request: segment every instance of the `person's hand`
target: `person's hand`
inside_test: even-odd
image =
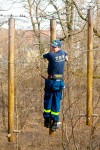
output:
[[[68,56],[67,57],[66,55],[65,60],[68,61]]]

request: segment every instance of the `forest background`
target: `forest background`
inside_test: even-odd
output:
[[[98,0],[84,1],[86,0],[13,0],[4,1],[0,1],[0,13],[1,11],[0,20],[0,150],[52,150],[56,149],[61,150],[100,150],[100,120],[99,116],[100,112],[100,1]],[[43,127],[43,115],[42,117],[43,109],[44,81],[41,77],[41,73],[45,78],[47,75],[47,63],[42,60],[40,56],[44,53],[49,51],[50,47],[50,19],[55,19],[57,24],[56,30],[57,32],[57,39],[61,40],[63,44],[63,49],[68,52],[69,58],[69,62],[65,66],[64,80],[66,85],[66,88],[63,93],[63,100],[61,101],[61,105],[60,120],[62,124],[53,137],[49,137],[49,130]],[[15,76],[14,82],[15,84],[15,90],[14,88],[15,96],[14,98],[15,102],[15,130],[19,130],[20,132],[14,134],[15,138],[14,142],[10,143],[7,136],[8,132],[8,21],[11,16],[15,19],[15,50],[14,54],[15,56],[14,60],[15,68],[14,72]],[[87,126],[85,117],[80,116],[80,114],[86,114],[87,86],[87,10],[91,7],[93,14],[93,26],[94,24],[93,33],[93,104],[93,113],[98,115],[97,117],[93,117],[93,122],[92,126]]]

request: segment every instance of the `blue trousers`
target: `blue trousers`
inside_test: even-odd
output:
[[[55,91],[47,90],[45,90],[44,99],[44,108],[43,117],[46,118],[48,117],[52,119],[56,122],[60,121],[59,120],[59,116],[60,106],[60,102],[62,98],[62,91],[53,90]]]

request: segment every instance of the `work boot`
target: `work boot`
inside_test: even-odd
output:
[[[50,120],[47,116],[47,118],[45,118],[44,123],[44,127],[49,128],[50,126]]]
[[[57,125],[57,122],[54,122],[51,127],[52,130],[54,131],[59,128],[59,125]]]

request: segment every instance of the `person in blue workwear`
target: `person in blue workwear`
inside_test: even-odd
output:
[[[45,85],[44,102],[44,110],[43,114],[44,120],[44,127],[51,128],[53,129],[51,130],[56,130],[58,128],[57,124],[59,121],[59,120],[60,102],[62,98],[62,90],[65,88],[63,78],[64,71],[64,67],[65,61],[68,61],[68,55],[65,51],[61,49],[62,42],[59,40],[53,40],[51,44],[50,52],[43,54],[43,58],[48,60],[48,71],[47,69],[48,75],[48,79],[45,79]],[[52,119],[52,126],[50,123]]]

